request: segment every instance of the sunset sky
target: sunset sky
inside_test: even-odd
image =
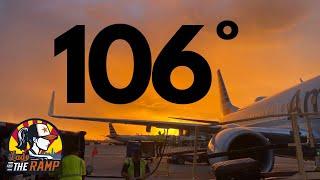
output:
[[[227,0],[223,1],[213,0],[194,1],[190,0],[170,0],[158,2],[145,0],[131,1],[108,0],[102,1],[98,0],[39,1],[34,0],[28,1],[2,0],[0,4],[0,115],[0,121],[19,122],[31,117],[38,117],[50,120],[60,129],[76,131],[82,130],[87,131],[87,138],[103,139],[108,133],[107,124],[90,122],[61,120],[52,119],[47,116],[48,106],[52,90],[56,90],[56,113],[60,114],[104,117],[143,119],[168,120],[168,116],[179,116],[206,119],[221,118],[217,87],[216,70],[221,68],[231,99],[235,105],[242,107],[252,103],[257,96],[270,96],[299,82],[299,78],[306,80],[319,75],[320,61],[320,26],[319,1],[283,0],[250,0],[245,1]],[[134,26],[142,32],[150,45],[153,63],[163,47],[181,26],[185,24],[204,24],[203,28],[186,48],[202,55],[209,62],[213,77],[209,93],[201,100],[195,103],[186,105],[178,105],[168,102],[160,97],[155,91],[150,80],[147,90],[138,100],[126,105],[116,105],[105,102],[95,93],[89,81],[88,70],[88,62],[86,65],[86,104],[66,104],[66,52],[54,57],[54,39],[77,24],[82,24],[86,26],[86,62],[90,46],[97,33],[105,27],[116,23],[124,23]],[[107,72],[112,83],[116,87],[126,87],[131,79],[133,68],[133,63],[131,50],[128,44],[120,40],[113,43],[108,55],[108,67]],[[228,41],[220,39],[216,33],[216,25],[223,20],[232,20],[239,25],[239,34],[235,39]],[[193,76],[189,69],[181,67],[176,69],[172,75],[172,81],[176,87],[186,88],[192,84]],[[128,134],[145,133],[144,127],[124,125],[114,125],[119,133]]]

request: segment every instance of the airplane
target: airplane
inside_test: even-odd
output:
[[[125,144],[129,141],[156,141],[158,139],[157,136],[161,136],[163,134],[155,135],[119,135],[116,131],[112,124],[113,123],[109,123],[109,130],[110,134],[107,137],[114,140],[122,143]]]
[[[161,133],[161,131],[158,131],[158,135],[119,135],[116,131],[112,123],[109,123],[109,130],[110,134],[107,136],[108,138],[118,142],[118,143],[127,144],[128,141],[154,141],[156,142],[160,140],[160,138],[165,139],[165,132]],[[174,144],[180,142],[182,143],[180,144],[192,144],[194,141],[195,136],[191,135],[185,135],[176,137],[174,136],[170,136],[169,134],[167,141],[169,141],[170,144]],[[206,137],[201,135],[197,137],[199,142],[203,142],[206,141]]]
[[[253,104],[243,108],[239,108],[233,105],[230,99],[220,70],[218,70],[217,74],[220,97],[220,103],[224,117],[220,120],[209,120],[180,117],[169,117],[173,119],[185,120],[185,122],[159,121],[124,119],[104,118],[92,117],[83,117],[59,115],[54,114],[54,92],[53,92],[48,113],[50,117],[66,119],[115,123],[142,125],[146,126],[146,131],[150,131],[151,127],[180,129],[178,131],[187,130],[192,131],[196,129],[200,132],[213,135],[208,143],[208,149],[207,151],[209,164],[214,164],[221,161],[243,157],[250,157],[258,161],[260,164],[262,172],[268,172],[272,170],[275,156],[288,156],[295,157],[295,151],[291,149],[275,150],[266,148],[265,150],[247,154],[222,156],[215,157],[209,155],[254,147],[266,147],[271,144],[284,144],[293,142],[290,117],[290,113],[294,113],[290,105],[291,101],[295,96],[297,100],[296,107],[297,113],[310,113],[308,116],[312,124],[314,137],[318,143],[320,136],[320,124],[318,112],[319,107],[320,75],[307,81],[302,82],[295,86],[269,97],[258,97]],[[298,117],[298,121],[300,128],[300,135],[304,143],[308,141],[308,136],[303,115]]]

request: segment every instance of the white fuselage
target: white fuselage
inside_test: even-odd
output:
[[[238,124],[243,126],[258,127],[265,127],[286,128],[284,129],[291,128],[291,123],[288,117],[274,117],[258,118],[270,115],[281,114],[286,114],[290,112],[289,107],[292,100],[297,91],[300,91],[299,99],[300,101],[299,106],[300,112],[315,112],[319,111],[320,107],[320,96],[317,95],[320,93],[320,76],[317,77],[301,83],[295,86],[270,97],[268,97],[252,104],[233,113],[228,114],[223,118],[223,122],[227,122],[234,121]],[[320,119],[318,119],[320,116],[313,116],[310,117],[315,135],[319,137],[320,125]],[[300,117],[299,120],[300,128],[305,129],[304,123],[305,125],[304,119]],[[253,118],[257,118],[259,119],[246,121],[246,119],[251,119]]]

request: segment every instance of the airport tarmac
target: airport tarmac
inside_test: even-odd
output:
[[[91,180],[96,179],[103,179],[100,177],[112,176],[115,178],[107,178],[110,179],[118,179],[115,177],[120,177],[122,167],[126,152],[126,147],[113,145],[102,144],[92,145],[86,145],[86,150],[85,159],[87,164],[92,163],[94,168],[92,175],[93,177],[87,177]],[[192,179],[192,164],[180,165],[167,164],[165,158],[159,167],[158,171],[149,179],[164,179],[168,180],[179,179]],[[297,170],[297,162],[295,159],[276,157],[273,172],[292,171]],[[203,164],[198,164],[196,167],[196,175],[197,179],[214,179],[214,176],[210,170],[210,166]],[[314,166],[312,161],[305,161],[305,170],[313,170]],[[97,146],[98,153],[92,160],[90,156],[94,146]],[[151,164],[151,172],[153,168]]]

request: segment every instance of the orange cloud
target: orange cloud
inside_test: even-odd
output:
[[[299,82],[299,78],[307,79],[319,74],[318,67],[320,27],[318,23],[320,18],[317,12],[319,5],[318,1],[271,1],[267,0],[247,1],[236,1],[232,0],[222,1],[176,1],[155,2],[147,1],[84,1],[33,2],[22,2],[4,1],[0,2],[0,20],[1,24],[0,35],[0,57],[1,61],[0,72],[0,118],[5,121],[18,122],[31,117],[39,117],[48,118],[46,114],[52,89],[57,91],[57,112],[64,114],[122,118],[168,120],[168,116],[180,116],[210,119],[220,117],[220,111],[215,71],[221,68],[232,100],[239,106],[244,106],[251,103],[258,96],[264,95],[269,96],[289,86]],[[86,57],[95,35],[103,28],[113,23],[126,23],[138,28],[148,40],[152,53],[153,62],[161,50],[182,24],[205,24],[203,28],[186,48],[202,55],[209,63],[212,71],[213,79],[210,91],[203,99],[195,103],[186,105],[178,105],[167,102],[156,93],[150,80],[147,90],[137,101],[126,105],[114,105],[101,100],[92,88],[86,68],[86,104],[66,104],[66,57],[65,53],[53,58],[53,39],[77,24],[86,24]],[[131,50],[125,42],[117,41],[112,46],[108,55],[108,67],[107,72],[113,85],[117,87],[124,87],[130,82],[133,67]],[[84,130],[88,132],[88,137],[103,139],[108,132],[105,123],[73,122],[51,119],[59,128],[75,131]],[[217,36],[215,30],[217,24],[224,19],[232,19],[239,25],[239,34],[234,40],[224,41]],[[172,75],[173,84],[179,87],[187,87],[192,81],[192,76],[186,68],[181,68]],[[120,133],[133,134],[137,133],[137,127],[126,125],[115,126]],[[144,133],[145,129],[139,126],[139,132]]]

